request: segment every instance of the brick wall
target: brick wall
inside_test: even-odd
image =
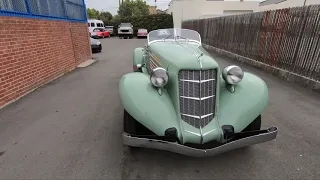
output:
[[[6,104],[57,77],[65,73],[74,69],[80,63],[91,58],[91,51],[88,33],[87,23],[72,23],[64,21],[59,21],[36,19],[0,16],[0,108]]]

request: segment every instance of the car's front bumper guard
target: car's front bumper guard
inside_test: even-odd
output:
[[[167,141],[161,140],[130,136],[128,133],[123,133],[123,140],[125,145],[136,147],[142,147],[147,148],[158,149],[163,150],[194,157],[199,157],[212,156],[229,151],[247,146],[248,146],[265,142],[270,141],[276,138],[278,130],[276,126],[265,130],[253,131],[249,132],[235,133],[235,140],[229,142],[216,147],[211,149],[198,149],[190,147],[174,142]]]

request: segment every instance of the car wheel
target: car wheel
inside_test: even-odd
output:
[[[261,128],[261,115],[259,115],[255,120],[246,127],[243,131],[251,131],[260,130]]]

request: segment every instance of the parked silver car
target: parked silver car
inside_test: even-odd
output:
[[[133,38],[133,25],[130,23],[121,23],[118,28],[118,34],[119,38]]]
[[[105,29],[111,34],[109,35],[114,35],[114,26],[105,26]]]
[[[102,46],[100,41],[96,39],[90,37],[90,40],[92,52],[101,52],[102,50]]]

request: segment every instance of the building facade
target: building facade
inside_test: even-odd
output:
[[[63,0],[0,0],[0,108],[19,98],[24,95],[75,68],[79,64],[91,58],[91,49],[84,0],[79,0],[75,1]]]
[[[169,7],[166,13],[173,14],[174,23],[175,27],[180,28],[181,26],[181,22],[184,20],[215,17],[230,15],[240,14],[254,12],[259,10],[259,1],[240,1],[242,0],[235,1],[213,0],[174,0],[169,3]]]
[[[157,14],[157,6],[149,6],[149,14],[153,15],[151,14]]]
[[[320,4],[320,0],[265,0],[259,4],[259,11],[263,11],[270,10],[278,9],[289,8],[303,6],[311,5]]]

